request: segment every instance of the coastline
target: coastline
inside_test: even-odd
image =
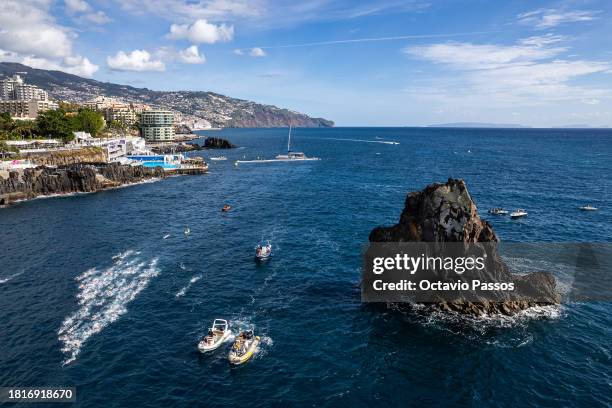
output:
[[[178,169],[166,171],[160,167],[151,168],[113,163],[82,163],[55,167],[39,166],[35,168],[13,171],[9,172],[8,178],[0,178],[0,208],[35,199],[62,197],[100,192],[101,191],[127,187],[139,184],[156,182],[172,176],[204,174],[208,167]]]

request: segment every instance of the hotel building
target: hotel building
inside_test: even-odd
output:
[[[174,114],[170,111],[158,110],[142,111],[140,118],[140,122],[141,136],[148,141],[168,141],[173,140],[175,136],[174,125]]]

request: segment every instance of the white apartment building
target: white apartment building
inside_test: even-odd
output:
[[[12,77],[0,80],[0,112],[8,112],[12,117],[20,119],[35,119],[39,113],[51,109],[58,109],[57,103],[49,99],[47,92],[33,85],[25,84],[20,75],[16,74]]]
[[[4,79],[0,81],[0,99],[7,100],[38,100],[45,101],[49,100],[47,92],[34,85],[25,84],[20,76],[17,74],[12,77]]]
[[[121,158],[131,154],[148,154],[149,152],[146,147],[146,143],[144,139],[140,137],[135,137],[129,136],[117,138],[94,138],[89,133],[83,132],[74,132],[75,139],[71,144],[72,147],[96,146],[106,149],[109,162],[117,161]]]
[[[48,100],[44,101],[32,99],[33,100],[6,100],[0,99],[0,112],[8,112],[13,118],[20,119],[35,119],[39,113],[51,109],[57,109],[58,105],[53,101]]]
[[[135,110],[128,105],[122,104],[120,105],[114,105],[110,107],[105,108],[102,110],[104,118],[107,123],[114,121],[122,122],[128,125],[132,125],[136,123],[137,119],[137,115]]]

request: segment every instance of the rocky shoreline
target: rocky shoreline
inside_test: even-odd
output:
[[[424,242],[473,244],[482,243],[498,243],[499,239],[489,223],[481,219],[464,181],[459,179],[450,179],[444,184],[431,184],[421,191],[408,193],[398,224],[392,226],[374,228],[369,235],[369,242]],[[476,316],[501,314],[512,315],[532,307],[554,305],[560,303],[560,296],[557,291],[555,277],[549,272],[533,272],[526,275],[513,274],[498,253],[496,245],[488,245],[492,252],[486,252],[493,267],[486,272],[493,274],[499,281],[514,282],[517,292],[510,298],[501,298],[493,299],[485,297],[474,299],[459,298],[452,301],[443,301],[427,304],[432,307],[444,311]],[[402,308],[411,308],[410,304],[398,304]],[[450,283],[454,277],[448,275],[447,279]]]
[[[161,167],[151,168],[140,166],[132,166],[115,163],[94,163],[88,164],[82,163],[53,167],[39,166],[39,167],[8,172],[8,177],[0,176],[0,206],[5,206],[17,201],[27,200],[42,196],[46,196],[79,193],[95,192],[154,179],[161,179],[168,176]]]

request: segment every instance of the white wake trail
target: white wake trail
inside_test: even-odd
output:
[[[67,317],[58,331],[59,340],[63,345],[62,350],[66,355],[63,365],[69,364],[77,358],[83,345],[89,338],[98,333],[121,316],[127,312],[127,305],[136,298],[141,291],[146,288],[152,278],[158,276],[160,272],[157,266],[157,257],[149,261],[144,261],[139,258],[139,252],[127,251],[113,258],[117,261],[113,265],[105,269],[93,268],[81,274],[75,279],[79,286],[77,297],[79,309]]]
[[[373,143],[385,144],[392,145],[399,145],[400,143],[396,141],[376,140],[351,139],[343,138],[325,138],[325,140],[347,141],[352,142]]]
[[[0,278],[0,284],[3,284],[22,274],[23,274],[23,272],[19,272],[8,276],[4,278]]]
[[[202,278],[202,275],[197,275],[193,277],[192,277],[186,286],[181,289],[180,291],[175,294],[175,297],[178,298],[184,296],[191,287],[191,286]]]

